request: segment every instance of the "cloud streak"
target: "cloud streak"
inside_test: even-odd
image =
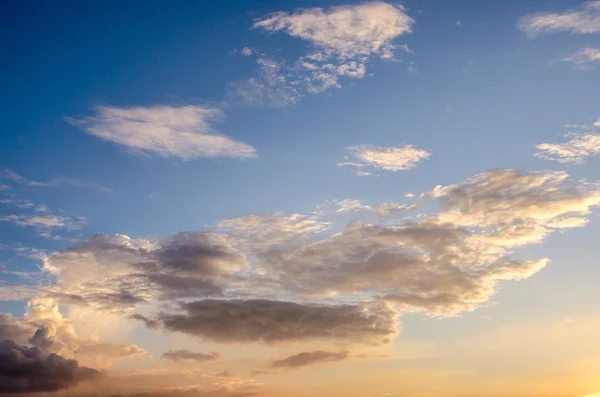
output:
[[[100,106],[95,109],[95,115],[80,119],[68,119],[69,123],[96,137],[125,147],[135,153],[141,153],[163,157],[177,157],[185,160],[189,160],[200,157],[225,157],[248,158],[257,157],[256,148],[223,135],[216,134],[213,128],[213,124],[223,117],[222,111],[216,108],[189,105],[187,106],[160,106],[121,108],[109,106]]]
[[[348,351],[335,352],[319,351],[313,351],[311,352],[305,352],[290,356],[284,359],[273,362],[272,367],[277,368],[297,368],[319,363],[328,362],[333,362],[345,360],[350,356]]]
[[[199,362],[203,362],[216,360],[220,358],[220,354],[216,352],[209,353],[205,353],[193,352],[186,349],[181,349],[183,350],[169,351],[162,355],[163,358],[173,361],[188,360]]]
[[[518,23],[518,28],[529,35],[537,35],[561,32],[568,32],[572,34],[591,34],[600,32],[600,0],[594,0],[582,4],[580,8],[557,13],[543,12],[527,15],[521,18]]]

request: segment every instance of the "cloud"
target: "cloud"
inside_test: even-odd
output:
[[[339,208],[335,211],[338,213],[359,212],[370,212],[382,216],[388,216],[397,213],[405,214],[409,211],[415,210],[418,206],[418,203],[408,205],[396,203],[395,202],[383,203],[376,207],[371,207],[373,206],[363,204],[360,200],[350,199],[345,199],[337,202],[336,203]]]
[[[275,361],[271,366],[275,368],[281,367],[290,368],[296,368],[323,362],[332,362],[346,360],[350,352],[346,351],[337,352],[317,351],[313,351],[311,352],[305,352],[290,356],[284,359]]]
[[[579,9],[566,11],[561,13],[556,13],[542,12],[524,16],[519,21],[518,28],[527,34],[534,35],[546,34],[560,32],[568,32],[572,34],[590,34],[600,32],[600,0],[596,0],[583,3]]]
[[[351,154],[345,157],[343,162],[338,163],[339,166],[350,166],[358,168],[359,172],[366,168],[372,168],[376,170],[395,171],[405,171],[416,167],[418,163],[429,158],[432,154],[427,151],[411,145],[407,145],[400,147],[379,147],[368,145],[359,145],[346,148]]]
[[[264,342],[269,343],[317,339],[347,340],[374,343],[387,343],[397,332],[394,312],[386,307],[377,307],[369,308],[365,306],[349,305],[338,305],[306,304],[291,302],[254,299],[256,300],[206,300],[180,303],[181,313],[164,312],[159,315],[159,319],[165,329],[172,331],[181,332],[220,343],[243,342]]]
[[[55,239],[60,238],[52,234],[56,229],[63,230],[75,230],[79,229],[86,223],[86,219],[82,217],[73,218],[63,215],[57,215],[51,212],[49,208],[44,205],[37,205],[30,201],[26,200],[13,200],[7,199],[5,200],[0,200],[0,203],[11,204],[22,210],[21,213],[8,215],[0,216],[0,222],[9,222],[20,227],[27,227],[35,229],[37,233],[43,237]]]
[[[199,362],[211,361],[216,360],[220,358],[220,356],[217,352],[207,353],[192,352],[192,351],[185,349],[181,349],[183,350],[169,351],[162,355],[163,358],[173,361],[186,360],[191,360]]]
[[[9,313],[0,313],[0,340],[9,339],[14,341],[20,344],[24,344],[28,343],[29,334],[30,336],[36,331],[36,327],[30,323],[21,321]]]
[[[162,106],[122,108],[106,106],[97,107],[95,115],[80,119],[67,119],[70,123],[80,128],[85,132],[104,140],[124,146],[135,153],[153,154],[163,157],[177,157],[188,160],[200,157],[230,157],[247,158],[256,157],[256,149],[247,144],[235,140],[226,136],[215,134],[212,125],[223,116],[222,111],[216,108],[189,105],[187,106]]]
[[[234,272],[248,267],[246,258],[228,242],[227,236],[214,233],[181,233],[155,241],[140,239],[132,239],[127,236],[98,234],[78,245],[47,255],[44,260],[44,270],[54,275],[57,279],[56,287],[49,291],[60,291],[63,295],[54,298],[63,300],[73,300],[93,306],[101,310],[125,310],[130,309],[141,303],[159,299],[167,300],[221,295],[224,279]]]
[[[320,8],[305,9],[299,10],[292,14],[281,12],[275,13],[265,19],[259,20],[254,24],[253,28],[261,28],[271,32],[283,31],[293,37],[297,37],[310,42],[317,48],[328,54],[330,53],[343,58],[349,59],[361,55],[380,54],[382,50],[391,46],[394,38],[411,31],[414,20],[405,14],[402,6],[389,4],[382,2],[371,2],[357,5],[333,7],[326,11]]]
[[[600,60],[600,49],[596,48],[588,47],[587,48],[583,48],[579,50],[573,54],[563,59],[564,62],[569,62],[574,63],[578,65],[581,65]]]
[[[92,368],[82,367],[74,360],[69,360],[57,354],[44,354],[40,349],[21,346],[9,340],[0,340],[0,392],[7,393],[52,392],[71,387],[85,380],[96,379],[100,373]]]
[[[87,188],[106,193],[112,193],[113,190],[95,182],[86,181],[75,178],[71,178],[59,175],[46,182],[31,180],[24,177],[9,169],[4,168],[0,177],[0,179],[8,179],[23,185],[34,187],[55,187],[68,186],[82,188]]]
[[[402,313],[417,311],[433,316],[449,316],[476,309],[496,293],[501,282],[527,280],[548,265],[549,258],[522,260],[514,257],[515,248],[542,242],[552,233],[587,225],[592,210],[600,204],[600,187],[591,183],[571,181],[567,173],[550,171],[524,172],[508,169],[487,171],[454,184],[435,187],[420,194],[412,207],[421,211],[413,217],[404,204],[392,202],[370,207],[358,201],[340,202],[347,211],[366,210],[377,215],[405,210],[406,217],[391,217],[374,224],[354,222],[326,235],[332,225],[323,218],[327,213],[250,215],[221,221],[215,226],[220,232],[184,233],[151,240],[99,234],[81,243],[45,256],[43,269],[55,277],[55,283],[42,289],[41,295],[65,304],[112,312],[142,321],[150,328],[182,333],[218,343],[277,343],[322,340],[350,343],[381,344],[391,341],[399,332],[398,318]],[[42,330],[38,343],[41,347],[46,337]],[[65,337],[56,337],[74,351]],[[138,308],[145,314],[132,314]]]
[[[235,239],[238,243],[246,243],[266,245],[272,245],[284,243],[294,239],[304,239],[327,230],[330,226],[330,222],[325,222],[318,219],[313,219],[301,214],[281,215],[283,214],[264,214],[260,215],[251,215],[235,218],[222,220],[217,223],[217,227],[232,231]]]
[[[600,134],[590,133],[570,133],[565,136],[570,139],[565,142],[561,143],[545,143],[535,146],[540,151],[534,156],[544,159],[557,161],[561,163],[582,163],[588,157],[594,156],[600,153]]]
[[[411,31],[414,20],[405,14],[403,6],[380,2],[370,2],[362,4],[332,7],[326,10],[320,8],[300,9],[293,13],[277,12],[255,22],[252,28],[265,30],[272,34],[282,32],[310,43],[313,51],[298,58],[292,65],[264,54],[257,59],[259,75],[250,79],[230,84],[230,92],[252,105],[285,106],[298,102],[305,95],[321,93],[334,88],[341,88],[340,77],[361,78],[366,75],[366,63],[372,58],[393,59],[395,50],[409,51],[405,45],[397,45],[393,43],[394,39]]]

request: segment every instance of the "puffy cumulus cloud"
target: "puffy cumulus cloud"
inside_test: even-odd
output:
[[[221,357],[219,353],[215,352],[209,353],[193,352],[186,349],[181,349],[183,350],[169,351],[162,355],[163,358],[173,361],[187,360],[191,360],[199,362],[211,361],[219,359]]]
[[[80,128],[84,131],[101,139],[121,145],[134,152],[158,155],[164,157],[177,157],[187,160],[199,157],[236,157],[241,158],[256,157],[256,148],[223,135],[216,134],[212,126],[218,119],[222,118],[222,111],[216,108],[189,105],[187,106],[161,106],[122,108],[106,106],[97,107],[95,115],[80,119],[67,119],[70,123]]]
[[[568,32],[574,34],[590,34],[600,32],[600,0],[596,0],[583,3],[580,8],[557,13],[542,12],[524,16],[519,21],[518,26],[520,30],[532,35],[545,34],[559,32]]]
[[[77,361],[68,359],[56,354],[46,354],[36,347],[28,348],[17,344],[11,340],[0,340],[0,392],[7,393],[53,392],[73,386],[82,381],[97,378],[100,374],[96,370],[86,367],[80,367]]]
[[[302,340],[323,339],[345,340],[372,343],[387,343],[397,333],[396,313],[385,305],[327,305],[311,303],[301,303],[260,299],[258,300],[206,300],[180,303],[181,313],[167,312],[160,313],[158,318],[165,329],[184,333],[221,343],[240,342],[261,342],[271,343]]]
[[[588,157],[594,156],[600,153],[600,134],[590,133],[571,133],[566,135],[568,141],[561,143],[545,143],[535,146],[540,151],[534,156],[548,160],[554,160],[563,163],[582,163]],[[600,52],[599,57],[600,60]]]
[[[350,356],[348,351],[335,352],[321,351],[304,352],[290,356],[284,359],[273,362],[272,367],[276,368],[280,367],[287,368],[296,368],[323,362],[333,362],[345,360]]]
[[[571,55],[562,59],[565,62],[569,62],[581,65],[596,61],[600,61],[600,49],[596,48],[589,47],[583,48],[577,51]]]
[[[173,299],[191,297],[220,296],[222,292],[223,280],[232,273],[247,267],[245,256],[229,244],[227,236],[214,233],[181,233],[176,235],[153,241],[142,239],[132,239],[127,236],[98,234],[80,244],[48,255],[44,261],[44,269],[57,277],[55,288],[50,288],[49,293],[57,299],[71,303],[87,304],[103,310],[121,311],[133,308],[138,304],[156,299]],[[61,293],[52,295],[53,290]]]
[[[112,310],[143,322],[150,328],[179,332],[220,343],[249,342],[275,343],[313,340],[338,340],[347,343],[381,344],[392,340],[399,332],[398,315],[408,311],[418,311],[435,316],[446,316],[472,310],[485,303],[495,294],[501,282],[523,280],[532,276],[549,264],[548,258],[521,260],[513,257],[515,247],[542,242],[551,233],[586,225],[592,209],[600,203],[600,187],[587,182],[573,182],[565,172],[521,172],[509,169],[488,171],[451,185],[436,187],[419,195],[413,207],[421,210],[415,217],[393,217],[394,212],[408,209],[402,204],[391,202],[375,207],[356,201],[332,202],[347,211],[363,210],[384,218],[373,224],[355,222],[334,233],[323,233],[331,225],[319,215],[281,214],[254,215],[224,220],[215,225],[219,233],[184,233],[156,240],[134,239],[122,235],[110,236],[99,234],[82,243],[46,256],[44,269],[56,277],[56,284],[45,289],[46,296],[71,305],[82,305],[97,310]],[[31,342],[44,347],[53,334],[41,331]],[[144,314],[132,314],[136,307]],[[62,336],[56,339],[64,342],[70,339]],[[39,311],[50,317],[52,311]]]
[[[79,336],[75,329],[73,322],[65,319],[59,310],[58,305],[53,299],[48,298],[34,297],[29,301],[23,318],[18,318],[6,313],[0,314],[0,339],[10,339],[21,345],[30,345],[47,354],[54,353],[96,367],[107,367],[120,360],[143,356],[146,352],[141,348],[132,344],[119,344],[102,342],[95,336],[88,338]]]
[[[396,171],[405,171],[416,167],[418,163],[429,158],[432,153],[416,147],[412,145],[407,145],[399,147],[377,147],[369,145],[360,145],[347,148],[351,155],[345,157],[343,161],[337,164],[340,166],[352,166],[357,168],[362,172],[364,168],[374,168],[375,170]]]
[[[25,322],[9,313],[0,313],[0,340],[9,339],[14,341],[19,344],[24,344],[28,343],[28,339],[36,330],[35,325]]]
[[[244,81],[232,83],[230,87],[233,94],[239,96],[249,104],[258,105],[283,106],[295,103],[302,97],[308,94],[315,94],[341,87],[339,79],[343,77],[362,78],[366,73],[366,63],[372,58],[393,59],[395,50],[409,51],[407,45],[395,45],[393,41],[398,37],[411,31],[414,20],[405,13],[403,7],[382,2],[371,2],[362,4],[332,7],[326,10],[319,8],[301,9],[293,13],[277,12],[255,22],[253,29],[263,29],[271,33],[282,32],[310,43],[314,50],[290,64],[262,54],[257,60],[259,71],[259,76]]]
[[[492,228],[497,232],[506,234],[517,233],[525,228],[530,228],[533,233],[536,226],[543,228],[564,227],[580,225],[579,221],[572,223],[573,218],[578,220],[590,212],[590,208],[600,203],[600,191],[594,186],[579,185],[574,187],[568,183],[569,175],[565,172],[542,171],[538,172],[522,172],[510,170],[494,170],[479,174],[458,184],[443,187],[438,185],[432,192],[433,196],[441,200],[445,208],[439,216],[440,220],[463,226],[475,226],[483,228]]]

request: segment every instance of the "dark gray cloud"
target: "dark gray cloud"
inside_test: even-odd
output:
[[[17,344],[10,340],[1,340],[0,345],[0,393],[52,392],[71,387],[82,381],[99,377],[99,372],[93,369],[79,366],[76,360],[69,360],[57,354],[45,354],[38,348],[28,348]]]
[[[185,349],[180,349],[182,350],[170,351],[163,354],[162,357],[172,361],[187,360],[192,360],[202,362],[216,360],[220,358],[220,354],[216,352],[209,353],[193,352],[189,350]]]
[[[375,343],[387,343],[397,333],[395,312],[385,306],[367,307],[355,305],[321,305],[257,299],[258,300],[204,300],[179,304],[183,312],[178,313],[162,312],[158,319],[166,330],[181,332],[218,342],[252,342],[263,341],[267,343],[309,339],[330,339],[351,340]]]
[[[145,324],[145,326],[151,329],[156,329],[160,327],[160,322],[156,320],[151,319],[145,316],[136,313],[129,316],[129,318],[141,321]]]
[[[318,363],[340,361],[345,360],[350,356],[348,351],[334,352],[320,351],[304,352],[290,356],[284,359],[273,362],[272,367],[296,368]]]

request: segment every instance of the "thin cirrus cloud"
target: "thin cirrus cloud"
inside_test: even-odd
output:
[[[423,149],[410,145],[406,145],[398,147],[389,147],[366,145],[350,146],[347,149],[349,153],[342,162],[338,163],[339,166],[349,166],[357,168],[358,175],[370,175],[369,170],[384,171],[405,171],[415,168],[420,162],[429,158],[431,153]]]
[[[600,49],[591,47],[586,47],[588,48],[583,48],[579,50],[567,57],[563,58],[563,61],[573,63],[579,65],[584,65],[596,61],[600,61]]]
[[[79,229],[88,221],[83,217],[72,217],[53,213],[48,207],[42,204],[35,204],[28,200],[6,199],[1,199],[0,203],[13,206],[17,208],[19,212],[0,216],[0,222],[8,222],[20,227],[32,228],[42,237],[53,239],[59,239],[60,237],[53,234],[55,230],[70,231]]]
[[[415,21],[406,14],[403,7],[382,2],[371,2],[362,4],[332,7],[328,9],[317,8],[301,9],[292,13],[277,12],[255,22],[252,28],[264,30],[270,33],[283,33],[311,44],[311,51],[290,64],[282,60],[261,53],[257,60],[259,71],[258,76],[242,81],[230,83],[230,92],[250,105],[284,106],[295,103],[308,94],[315,94],[341,87],[340,77],[361,78],[365,76],[367,62],[374,57],[386,60],[394,59],[396,50],[410,52],[407,46],[395,44],[394,39],[411,31]]]
[[[29,179],[5,167],[0,174],[0,179],[11,181],[18,184],[33,187],[53,187],[55,188],[63,186],[67,186],[81,188],[87,188],[106,193],[112,193],[113,191],[109,188],[95,182],[86,181],[75,178],[71,178],[60,175],[56,176],[48,181],[44,182]]]
[[[548,12],[540,12],[525,16],[520,19],[518,23],[518,28],[524,32],[533,36],[561,32],[568,32],[574,34],[591,34],[600,32],[600,0],[595,0],[583,3],[579,8],[556,13]]]
[[[222,111],[216,108],[189,105],[187,106],[163,106],[123,108],[108,106],[97,106],[95,115],[79,119],[68,118],[68,122],[80,128],[85,132],[101,139],[121,145],[133,152],[164,157],[177,157],[186,160],[202,157],[221,157],[252,158],[257,156],[257,150],[249,145],[226,136],[215,133],[212,125],[224,116]]]

